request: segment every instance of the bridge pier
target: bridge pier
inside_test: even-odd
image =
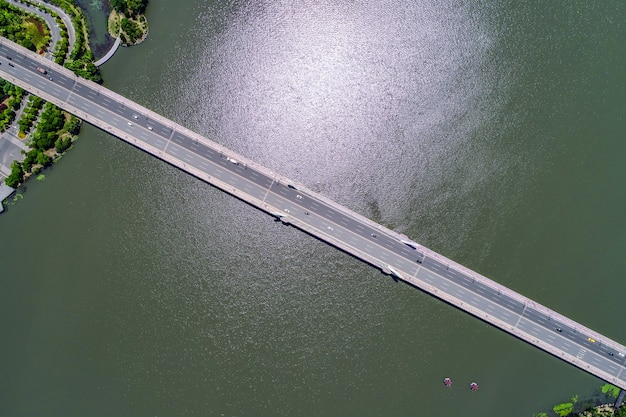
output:
[[[619,394],[614,405],[614,409],[617,410],[622,404],[624,400],[625,394],[626,396],[626,391],[622,389]]]

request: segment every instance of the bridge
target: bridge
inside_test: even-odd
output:
[[[99,85],[75,76],[72,72],[41,57],[5,39],[0,37],[0,76],[132,145],[226,192],[282,221],[338,248],[392,276],[432,295],[548,353],[626,391],[626,347],[447,258],[332,201],[319,194],[213,142]],[[37,71],[37,67],[46,68],[46,75]]]

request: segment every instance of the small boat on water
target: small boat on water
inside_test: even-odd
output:
[[[446,377],[443,381],[445,386],[450,387],[452,384],[452,380],[450,378]]]
[[[478,389],[478,384],[475,382],[471,382],[470,385],[470,389],[473,391],[477,391]]]

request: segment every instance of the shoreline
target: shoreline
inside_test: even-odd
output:
[[[5,107],[14,109],[14,118],[9,126],[2,130],[1,134],[12,136],[25,145],[17,156],[9,164],[5,161],[0,179],[4,191],[0,203],[7,202],[12,194],[19,191],[32,177],[37,177],[44,169],[57,162],[73,144],[77,140],[82,120],[58,109],[47,107],[42,100],[31,94],[8,95],[7,100],[15,100],[19,95],[19,104],[17,108],[8,101]],[[50,37],[44,48],[38,48],[37,53],[53,61],[86,78],[93,75],[99,77],[97,70],[89,70],[89,65],[93,59],[87,34],[88,32],[82,9],[69,3],[63,3],[52,10],[48,4],[40,1],[27,1],[25,5],[6,3],[13,8],[14,13],[24,19],[33,14],[42,19],[41,24],[36,26],[39,33]],[[38,128],[54,135],[53,142],[38,140],[32,135]],[[48,121],[42,119],[43,114],[55,114],[63,119],[60,126],[53,125]],[[76,27],[73,21],[67,23],[64,18],[71,14],[81,27]],[[13,190],[5,196],[7,189]],[[48,57],[49,51],[53,51]]]

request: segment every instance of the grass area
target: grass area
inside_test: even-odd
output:
[[[29,17],[24,20],[23,26],[27,35],[30,39],[32,43],[36,46],[37,50],[41,50],[47,46],[48,40],[47,32],[43,24],[39,20]]]

